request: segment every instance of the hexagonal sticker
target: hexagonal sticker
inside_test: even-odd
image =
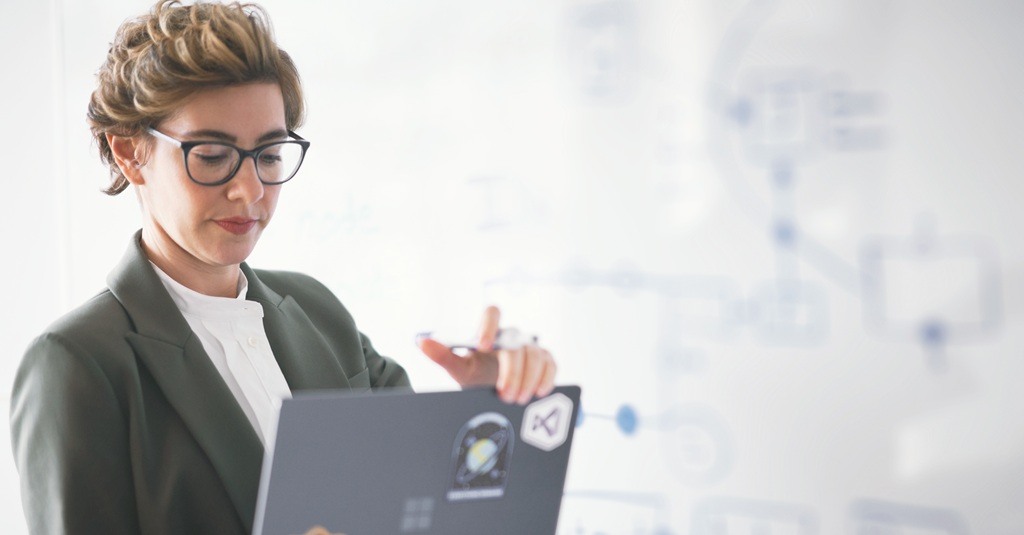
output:
[[[522,441],[545,451],[551,451],[560,446],[565,442],[568,436],[574,408],[572,400],[563,394],[556,393],[534,402],[526,407],[520,433]]]

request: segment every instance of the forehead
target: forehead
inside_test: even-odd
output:
[[[283,99],[279,85],[275,83],[251,83],[247,84],[205,89],[198,91],[182,104],[178,111],[161,124],[180,133],[197,130],[216,130],[231,134],[241,139],[253,136],[258,136],[270,130],[285,128],[285,113]]]

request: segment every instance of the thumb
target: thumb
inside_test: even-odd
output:
[[[419,341],[420,350],[432,360],[445,369],[448,373],[457,378],[465,365],[464,359],[455,354],[445,345],[433,339],[428,338],[424,338]]]

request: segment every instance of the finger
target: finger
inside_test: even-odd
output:
[[[500,310],[494,305],[486,307],[481,322],[479,340],[477,345],[477,349],[484,352],[492,350],[493,346],[498,334],[500,319]]]
[[[465,360],[452,352],[447,346],[435,340],[428,338],[424,338],[419,341],[419,346],[422,352],[435,362],[446,370],[452,377],[458,381],[461,377],[467,364]]]
[[[536,345],[525,346],[525,356],[523,370],[523,378],[519,392],[516,398],[518,403],[522,405],[526,404],[537,392],[546,367],[547,361],[550,358],[546,351]]]
[[[523,375],[523,368],[525,357],[525,350],[522,348],[512,350],[501,350],[498,354],[499,368],[498,379],[496,387],[500,396],[505,402],[510,403],[515,401],[522,383]]]
[[[555,379],[557,371],[557,364],[552,356],[545,350],[548,357],[544,371],[538,390],[538,397],[544,397],[551,394],[555,387]]]

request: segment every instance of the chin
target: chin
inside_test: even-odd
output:
[[[211,257],[217,259],[219,264],[226,265],[233,265],[242,263],[250,256],[255,247],[255,240],[251,243],[231,243],[225,244],[217,250],[211,252]]]

